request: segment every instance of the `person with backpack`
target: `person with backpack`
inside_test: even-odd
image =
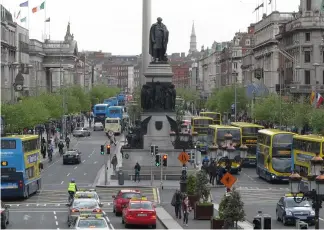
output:
[[[134,180],[136,183],[136,181],[140,182],[140,173],[141,167],[138,162],[137,162],[134,168],[135,170],[135,176]]]

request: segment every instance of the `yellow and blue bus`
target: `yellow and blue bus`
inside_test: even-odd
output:
[[[246,145],[248,148],[247,156],[242,162],[242,166],[256,166],[256,151],[257,145],[258,131],[265,128],[263,126],[256,124],[244,122],[232,122],[231,125],[235,127],[237,127],[241,129],[241,143],[242,145]]]
[[[208,148],[207,139],[208,130],[209,126],[213,124],[213,119],[208,117],[204,117],[198,116],[200,117],[192,117],[191,120],[191,131],[193,132],[197,132],[198,134],[198,140],[196,145],[197,149],[198,150],[203,153],[206,153]]]
[[[256,171],[258,176],[265,179],[269,182],[276,181],[288,181],[290,175],[292,171],[292,162],[291,153],[292,149],[293,137],[294,133],[273,129],[263,129],[258,131],[257,151],[256,155],[257,163]]]
[[[40,143],[38,135],[15,135],[1,138],[1,148],[0,152],[1,156],[1,198],[17,198],[21,197],[27,198],[34,193],[41,189],[41,173],[39,164],[41,163],[40,154]]]
[[[306,182],[306,179],[307,175],[311,172],[310,161],[312,158],[318,154],[320,154],[319,156],[323,158],[324,156],[324,137],[322,136],[316,135],[310,134],[312,135],[295,135],[293,138],[292,152],[293,160],[293,169],[299,173],[303,178]]]
[[[221,123],[221,114],[216,112],[200,112],[199,115],[205,117],[209,117],[213,119],[213,124],[218,125],[222,124]]]

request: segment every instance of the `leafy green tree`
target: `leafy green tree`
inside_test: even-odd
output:
[[[237,227],[237,222],[242,221],[244,221],[246,215],[244,209],[244,204],[239,193],[234,187],[231,193],[224,195],[224,196],[220,203],[219,208],[219,215],[221,220],[222,218],[225,222],[225,225],[230,228],[234,228],[234,222]]]
[[[69,90],[72,96],[76,97],[79,101],[79,103],[81,107],[81,111],[90,111],[91,107],[90,95],[87,93],[85,91],[82,87],[78,86],[74,86],[74,87],[69,88]]]
[[[140,119],[141,112],[142,110],[139,104],[140,103],[133,103],[128,106],[128,111],[127,111],[129,115],[131,122],[134,124],[137,119]]]
[[[232,104],[234,104],[235,100],[235,88],[236,87],[232,86],[230,87],[226,87],[222,89],[215,90],[209,98],[206,105],[209,110],[214,111],[220,112],[222,113],[229,112],[231,109]],[[239,111],[246,110],[248,103],[248,101],[244,87],[240,86],[236,86],[237,111]]]
[[[311,105],[307,103],[292,103],[292,108],[290,112],[289,111],[287,112],[289,115],[288,121],[288,125],[293,125],[299,128],[301,128],[308,123],[310,114],[310,112],[312,109]]]
[[[41,94],[38,98],[41,102],[42,101],[45,107],[49,112],[50,114],[50,118],[55,119],[59,119],[63,114],[63,98],[61,95],[55,94],[43,93],[45,94]]]
[[[200,170],[196,175],[197,180],[196,184],[196,188],[195,190],[197,195],[198,195],[200,201],[202,199],[204,203],[208,202],[208,200],[210,196],[210,189],[208,186],[208,182],[209,182],[206,171],[204,170]]]
[[[46,107],[42,101],[38,100],[38,98],[36,97],[31,97],[23,100],[21,104],[23,107],[23,115],[25,118],[25,127],[33,127],[36,125],[45,123],[50,117],[50,113],[46,108]]]
[[[309,119],[309,123],[314,133],[316,133],[324,135],[324,109],[312,109],[310,113]]]
[[[105,99],[116,96],[120,91],[120,89],[118,88],[112,87],[108,87],[104,85],[97,85],[99,86],[94,86],[90,91],[90,98],[92,105],[100,103],[102,103],[104,99]]]
[[[267,97],[259,99],[255,105],[254,110],[254,118],[258,120],[264,120],[269,121],[274,123],[278,123],[280,119],[280,100],[278,96],[276,95],[270,95]]]
[[[185,102],[190,102],[197,103],[195,102],[199,99],[199,95],[198,91],[192,90],[193,89],[181,88],[176,88],[176,95],[181,97],[181,98],[185,100]]]
[[[81,107],[80,102],[78,98],[72,95],[67,95],[66,98],[66,102],[67,114],[77,113],[81,112]]]

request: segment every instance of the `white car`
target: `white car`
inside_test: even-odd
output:
[[[100,122],[96,122],[94,125],[93,130],[96,131],[103,131],[104,129],[104,127],[102,123]]]
[[[75,225],[75,229],[113,229],[110,227],[110,223],[107,220],[106,216],[103,214],[97,214],[94,213],[90,214],[84,214],[86,215],[81,214],[76,221]]]
[[[77,189],[79,190],[75,193],[74,198],[75,199],[94,199],[99,203],[97,204],[101,204],[99,196],[96,191],[95,189]]]

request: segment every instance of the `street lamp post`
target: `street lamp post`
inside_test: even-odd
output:
[[[307,199],[312,199],[312,207],[315,211],[315,229],[319,229],[319,213],[322,203],[323,198],[324,200],[324,171],[322,171],[322,167],[324,162],[322,158],[318,154],[311,159],[311,173],[307,176],[308,182],[308,188],[309,188],[307,192],[301,191],[301,183],[302,177],[297,173],[292,173],[289,179],[289,184],[290,190],[294,197],[294,201],[297,203],[300,203]],[[302,197],[297,196],[297,194],[302,194]]]
[[[182,147],[184,153],[188,148],[194,148],[194,146],[197,141],[198,137],[198,133],[196,132],[191,133],[191,134],[187,132],[171,132],[170,135],[172,145],[177,149],[178,147]],[[180,179],[180,191],[184,193],[187,192],[187,166],[188,165],[184,164],[182,166],[182,171]]]

